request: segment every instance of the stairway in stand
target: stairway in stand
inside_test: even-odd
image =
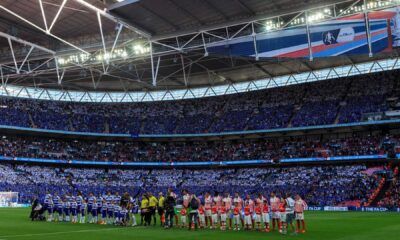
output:
[[[393,173],[391,177],[383,177],[381,178],[378,186],[368,200],[367,205],[368,206],[376,206],[378,202],[382,200],[386,195],[387,192],[390,191],[397,178],[399,170],[398,166],[393,167],[393,166],[390,162],[387,169],[392,171],[392,173]]]

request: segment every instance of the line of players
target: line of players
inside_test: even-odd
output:
[[[267,200],[261,193],[253,200],[250,195],[246,195],[245,199],[241,198],[239,193],[235,193],[235,195],[232,199],[227,192],[222,196],[217,193],[213,197],[207,192],[204,197],[204,204],[200,205],[197,211],[198,220],[191,221],[189,214],[189,222],[199,223],[200,228],[210,227],[210,229],[215,229],[219,226],[221,230],[226,230],[229,223],[229,228],[238,231],[241,227],[247,230],[254,229],[260,231],[270,232],[270,219],[272,219],[272,231],[279,228],[279,232],[286,234],[289,225],[295,233],[305,233],[304,211],[307,207],[305,201],[297,194],[294,200],[289,194],[284,197],[278,198],[275,193],[271,193],[269,205]],[[188,213],[193,213],[191,201],[195,200],[197,196],[190,195],[187,191],[183,191],[183,207],[180,213],[182,227],[186,227],[193,228],[193,226],[186,226],[186,222]],[[297,223],[297,229],[294,225],[294,219]]]
[[[109,191],[106,195],[97,197],[92,193],[86,198],[79,192],[76,197],[69,193],[61,197],[56,192],[54,196],[49,193],[45,194],[43,211],[47,213],[47,221],[51,222],[54,221],[62,222],[81,223],[81,224],[88,223],[124,225],[132,224],[132,226],[136,226],[136,222],[135,215],[137,212],[138,207],[135,200],[127,195],[129,197],[120,196],[118,192],[113,195]]]
[[[270,232],[270,223],[272,220],[272,231],[277,229],[282,233],[286,233],[289,224],[295,232],[300,232],[305,233],[304,211],[307,206],[304,200],[297,194],[294,201],[289,194],[285,197],[278,198],[275,193],[271,193],[269,204],[266,198],[260,193],[254,200],[247,194],[245,200],[241,198],[239,193],[235,193],[235,197],[231,198],[227,192],[223,197],[217,192],[213,197],[207,192],[204,197],[204,203],[201,203],[196,196],[190,194],[185,189],[182,193],[183,206],[180,212],[180,225],[178,225],[178,215],[175,215],[176,225],[182,227],[193,227],[186,224],[190,213],[194,210],[189,206],[194,197],[199,203],[199,207],[195,209],[196,217],[192,222],[203,228],[217,229],[219,225],[221,230],[226,230],[229,223],[229,229],[240,230],[240,227],[247,230],[254,229],[261,231]],[[125,198],[117,193],[112,195],[109,191],[106,196],[95,197],[91,192],[88,197],[84,198],[80,192],[75,197],[70,193],[62,197],[58,196],[56,192],[53,197],[50,193],[46,194],[44,201],[44,209],[47,213],[47,221],[60,221],[75,223],[94,223],[103,224],[130,225],[135,226],[137,225],[135,216],[138,212],[138,206],[136,200],[129,196]],[[158,209],[162,226],[168,225],[172,226],[172,222],[168,223],[168,219],[164,216],[165,212],[159,204]],[[167,195],[176,198],[176,196],[170,189]],[[295,219],[297,222],[297,229],[293,223]]]

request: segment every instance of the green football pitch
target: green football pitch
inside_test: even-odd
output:
[[[338,239],[342,240],[351,239],[360,239],[364,240],[375,239],[395,240],[400,239],[400,213],[374,213],[352,212],[306,212],[307,233],[294,236],[289,235],[283,236],[276,232],[269,233],[241,231],[239,232],[231,231],[207,230],[189,231],[185,229],[177,229],[165,230],[158,227],[121,227],[102,225],[37,222],[31,222],[28,218],[29,209],[12,209],[6,208],[0,210],[0,240],[15,240],[19,239],[40,240],[55,239],[64,240],[115,240],[136,239],[165,240],[170,239],[177,240],[181,239],[208,240],[216,239],[221,240],[236,240],[279,239],[292,239],[323,240]]]

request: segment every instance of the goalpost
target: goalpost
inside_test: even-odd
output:
[[[17,206],[18,202],[18,198],[19,194],[18,192],[0,192],[0,207],[13,207]]]

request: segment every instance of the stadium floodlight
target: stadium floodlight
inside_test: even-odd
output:
[[[64,58],[58,58],[57,60],[60,65],[64,65],[66,62]]]
[[[140,44],[135,44],[133,47],[134,53],[137,55],[141,55],[147,53],[151,52],[150,51],[150,49]]]
[[[87,54],[80,54],[80,60],[83,62],[87,61],[89,57],[89,55]]]
[[[292,26],[299,25],[307,23],[306,22],[304,17],[298,17],[294,19],[293,18],[293,22],[292,20],[290,24]]]
[[[279,21],[279,18],[274,19],[276,20],[267,20],[265,23],[265,31],[272,31],[278,29],[280,29],[284,24],[284,22],[283,21]]]
[[[331,10],[328,8],[326,8],[322,11],[324,11],[324,15],[325,14],[331,15]]]
[[[92,55],[88,54],[80,53],[82,54],[75,54],[58,58],[57,62],[61,65],[76,64],[93,63],[97,63],[106,60],[106,61],[110,60],[125,59],[129,56],[128,52],[124,49],[120,48],[116,49],[112,52],[113,53],[108,52],[104,54],[102,53]],[[141,55],[147,53],[148,53],[148,48],[144,47],[140,45],[137,45],[133,52],[137,55]]]

